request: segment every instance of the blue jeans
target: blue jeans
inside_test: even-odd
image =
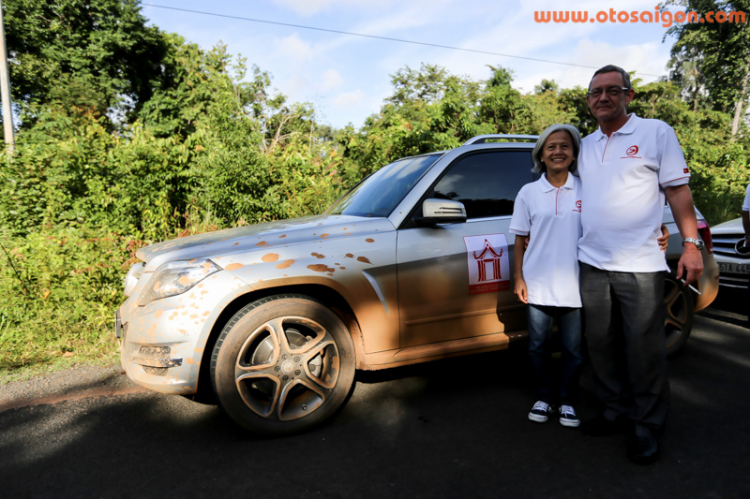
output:
[[[578,388],[581,367],[583,360],[581,341],[581,309],[528,304],[526,308],[528,321],[529,343],[529,351],[535,376],[537,397],[548,403],[572,404],[577,400]],[[559,332],[562,340],[562,370],[559,391],[559,397],[552,394],[552,377],[550,371],[550,354],[549,341],[552,335],[553,318],[557,315]]]

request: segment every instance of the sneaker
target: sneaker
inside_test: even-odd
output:
[[[554,413],[554,408],[546,402],[540,400],[536,402],[531,410],[528,415],[528,419],[534,422],[543,423],[547,421],[550,415]]]
[[[580,424],[580,420],[576,414],[575,410],[572,406],[568,405],[562,405],[559,410],[560,414],[559,419],[560,424],[567,427],[578,427]]]

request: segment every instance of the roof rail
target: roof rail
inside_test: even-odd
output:
[[[478,144],[501,139],[510,140],[516,140],[535,141],[540,137],[537,135],[525,135],[503,134],[487,134],[477,136],[470,139],[463,144],[464,145]]]

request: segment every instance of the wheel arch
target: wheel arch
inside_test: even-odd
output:
[[[355,349],[355,367],[360,370],[364,364],[364,342],[359,324],[352,308],[343,296],[335,290],[327,286],[316,284],[307,284],[305,285],[295,285],[261,289],[238,296],[224,308],[214,324],[206,342],[201,359],[196,393],[188,398],[202,403],[217,403],[216,397],[213,391],[210,375],[210,359],[217,340],[224,327],[238,311],[250,303],[271,296],[290,293],[305,295],[318,301],[332,310],[342,321],[350,333]]]

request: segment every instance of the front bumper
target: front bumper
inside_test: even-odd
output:
[[[196,393],[201,362],[203,358],[205,345],[213,327],[221,312],[233,299],[249,290],[248,286],[228,272],[218,272],[184,294],[154,301],[145,306],[137,306],[138,294],[132,296],[116,311],[115,334],[120,340],[121,363],[126,373],[134,382],[160,393],[187,395]]]

